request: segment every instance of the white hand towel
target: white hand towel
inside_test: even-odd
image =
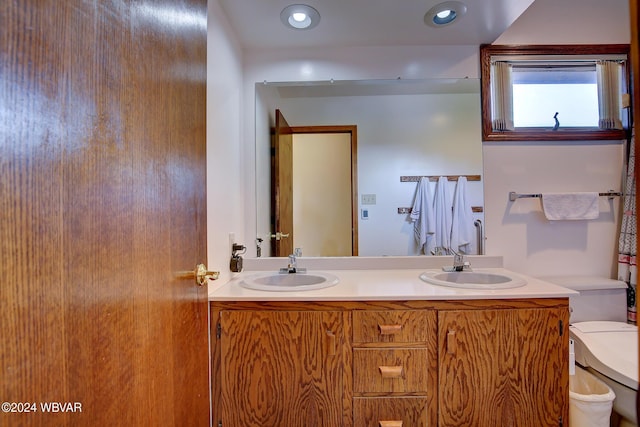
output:
[[[576,193],[546,193],[542,194],[542,204],[545,215],[548,220],[589,220],[599,218],[599,193],[587,192],[578,192]]]
[[[421,177],[417,186],[415,198],[410,217],[414,223],[415,237],[419,252],[422,251],[427,255],[435,231],[434,222],[433,199],[428,178]]]
[[[451,236],[451,247],[456,251],[461,250],[468,253],[470,248],[466,247],[471,243],[473,232],[473,220],[471,207],[469,205],[467,193],[467,178],[461,175],[458,179],[454,194]]]
[[[438,247],[447,249],[451,248],[450,241],[452,218],[452,201],[450,192],[448,179],[442,175],[438,180],[435,192],[434,201],[435,223],[435,246]]]

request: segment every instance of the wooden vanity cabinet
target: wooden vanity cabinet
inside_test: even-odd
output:
[[[352,311],[353,385],[353,422],[354,426],[379,427],[406,426],[424,427],[435,424],[435,412],[437,372],[436,311],[426,309],[422,310],[356,310]]]
[[[439,364],[438,426],[556,426],[568,425],[568,307],[555,308],[532,308],[473,310],[443,310],[438,313]]]
[[[212,344],[212,398],[214,427],[297,426],[413,427],[506,426],[532,427],[568,425],[568,298],[519,300],[322,302],[211,302]]]
[[[343,350],[345,338],[343,311],[281,311],[225,310],[219,313],[219,359],[218,376],[213,379],[220,381],[220,400],[216,406],[224,426],[293,426],[310,427],[341,426],[343,418],[343,369],[349,362],[345,360]]]

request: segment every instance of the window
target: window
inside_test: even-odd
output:
[[[514,46],[484,45],[480,47],[482,90],[482,120],[483,140],[589,140],[624,139],[627,114],[622,95],[627,93],[628,71],[627,65],[628,45],[564,46]]]
[[[513,123],[515,128],[553,128],[558,120],[559,126],[573,128],[587,127],[598,128],[599,117],[597,78],[595,64],[583,65],[577,64],[558,66],[514,66],[512,70],[513,104]]]

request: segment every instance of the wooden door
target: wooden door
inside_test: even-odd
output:
[[[0,2],[0,261],[0,327],[3,336],[0,351],[0,394],[2,401],[35,403],[37,412],[23,413],[25,406],[0,415],[0,426],[35,425],[209,426],[207,290],[177,276],[176,271],[191,270],[206,259],[205,154],[206,32],[207,0],[175,0],[168,4],[82,0],[16,0]],[[71,403],[66,412],[48,413],[42,405],[51,402]],[[190,16],[190,20],[168,19],[172,13]]]
[[[272,236],[272,255],[277,256],[287,256],[294,252],[294,246],[298,247],[300,240],[305,240],[305,236],[317,239],[312,245],[311,256],[358,256],[357,169],[357,127],[353,125],[319,126],[290,126],[280,111],[276,109],[276,123],[272,151],[272,202],[274,229]],[[294,184],[294,140],[296,135],[300,136],[296,147],[303,147],[314,141],[310,136],[344,135],[348,137],[346,150],[347,158],[341,160],[349,165],[345,171],[337,171],[340,178],[340,185],[344,185],[349,195],[345,198],[336,190],[328,201],[312,188],[307,193],[319,195],[315,198],[301,192],[300,186]],[[326,185],[328,180],[320,179],[322,182],[314,183],[311,187]],[[297,171],[296,180],[305,175],[303,171]],[[330,206],[339,202],[341,209],[335,209]],[[304,205],[309,209],[305,212],[300,212]],[[324,156],[335,154],[325,150]],[[299,211],[294,213],[294,203]],[[294,201],[294,196],[303,198]],[[295,240],[295,235],[303,237]],[[298,153],[306,151],[295,149]],[[311,170],[319,165],[312,165]]]
[[[568,308],[546,308],[542,309],[520,309],[461,311],[441,311],[438,318],[439,338],[439,426],[501,426],[536,427],[566,425],[568,421]],[[560,321],[564,325],[560,331]]]
[[[267,426],[312,427],[341,426],[343,422],[343,406],[344,326],[341,312],[273,311],[222,311],[219,316],[220,326],[220,367],[214,370],[221,376],[220,396],[214,403],[213,423],[225,426],[260,427]]]
[[[296,239],[292,242],[295,247],[304,246],[304,253],[313,256],[358,256],[358,202],[357,169],[357,125],[329,125],[327,126],[292,126],[294,152],[292,164],[296,165],[293,177],[293,193],[295,198],[293,220]]]
[[[280,110],[276,110],[276,119],[273,154],[272,183],[274,219],[274,228],[272,238],[272,251],[274,256],[287,256],[293,253],[293,153],[293,135],[290,127]]]

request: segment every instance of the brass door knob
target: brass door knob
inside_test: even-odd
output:
[[[220,272],[214,271],[208,271],[206,266],[203,264],[197,264],[195,271],[189,271],[179,272],[177,275],[178,278],[185,279],[192,278],[190,279],[195,279],[197,286],[203,286],[207,280],[218,280]]]
[[[213,280],[217,280],[219,277],[219,272],[215,271],[208,271],[206,266],[203,264],[197,264],[195,274],[196,282],[199,286],[203,286],[206,283],[207,279]]]

